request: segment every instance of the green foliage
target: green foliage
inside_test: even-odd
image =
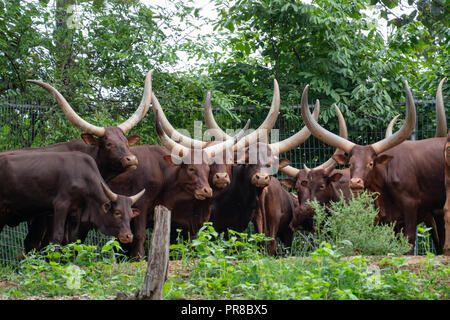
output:
[[[329,208],[321,205],[316,201],[310,202],[315,211],[314,219],[316,224],[316,231],[318,244],[325,241],[336,247],[338,251],[345,255],[351,255],[355,253],[366,255],[384,255],[388,254],[401,255],[409,251],[411,247],[406,237],[401,233],[397,234],[394,230],[394,224],[374,224],[378,211],[374,205],[373,195],[366,191],[358,195],[353,195],[348,205],[343,197],[339,202],[331,202]]]
[[[171,248],[177,251],[177,257],[182,257],[182,262],[164,285],[164,298],[169,299],[275,299],[315,300],[324,299],[338,300],[375,299],[448,299],[448,286],[444,279],[449,275],[450,269],[440,264],[430,255],[420,261],[420,272],[408,272],[406,258],[390,257],[383,258],[380,263],[374,263],[359,255],[348,258],[343,258],[339,249],[334,249],[331,244],[324,242],[306,258],[294,257],[281,259],[264,255],[258,245],[245,243],[252,238],[242,233],[232,233],[230,240],[225,240],[208,224],[203,228],[198,237],[191,243],[179,243]],[[238,246],[243,252],[239,260],[233,250]],[[268,239],[259,238],[257,242]]]
[[[95,246],[84,245],[78,242],[66,246],[50,245],[39,252],[32,252],[26,255],[19,265],[18,270],[21,285],[10,290],[9,295],[20,298],[29,295],[43,295],[47,297],[70,295],[85,294],[99,298],[104,298],[109,295],[115,295],[115,290],[121,288],[125,291],[133,290],[138,284],[140,279],[121,272],[121,269],[114,266],[122,260],[124,255],[119,252],[121,248],[117,240],[111,239],[100,250]]]

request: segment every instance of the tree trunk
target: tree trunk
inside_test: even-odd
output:
[[[54,36],[55,50],[53,53],[55,61],[56,72],[55,75],[55,80],[59,82],[64,88],[64,90],[68,89],[70,82],[68,71],[72,64],[73,59],[72,54],[73,31],[67,26],[69,15],[67,11],[69,7],[75,5],[75,0],[56,0],[56,4],[55,17],[56,27],[54,31]]]
[[[170,229],[171,211],[161,205],[155,207],[154,212],[154,227],[149,250],[148,263],[145,277],[143,285],[136,295],[137,300],[162,300],[162,291],[164,283],[167,277],[169,257]]]

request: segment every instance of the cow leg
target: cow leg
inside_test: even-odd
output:
[[[408,238],[408,242],[412,245],[412,249],[409,252],[412,256],[414,253],[415,242],[416,238],[417,224],[418,206],[416,201],[405,196],[402,200],[402,211],[400,216],[403,215],[404,219],[404,235]]]
[[[55,200],[54,205],[53,225],[53,229],[51,233],[50,242],[55,243],[62,244],[64,238],[65,228],[67,217],[69,213],[69,209],[70,205],[68,201],[60,200]]]
[[[139,206],[140,214],[132,220],[131,228],[133,235],[133,241],[129,247],[128,252],[129,257],[134,259],[138,261],[144,259],[144,249],[146,238],[146,228],[148,217],[147,205]]]
[[[28,222],[28,232],[24,240],[24,244],[25,252],[27,253],[34,249],[37,250],[41,249],[41,243],[47,231],[47,216],[40,216],[34,218]]]

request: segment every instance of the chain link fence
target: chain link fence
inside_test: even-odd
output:
[[[54,113],[55,106],[43,106],[31,103],[20,103],[16,101],[0,101],[0,151],[18,149],[28,147],[39,147],[48,145],[54,142],[52,135],[59,130],[56,124],[49,120]],[[290,160],[293,167],[302,168],[304,163],[311,168],[323,163],[333,154],[334,149],[312,136],[306,142],[280,156]],[[213,108],[215,118],[220,127],[224,129],[238,129],[244,126],[247,119],[251,119],[251,128],[256,128],[266,117],[268,109],[251,109],[243,110],[239,109],[227,110],[219,108]],[[27,233],[27,223],[22,223],[14,228],[6,226],[0,234],[0,264],[14,264],[18,262],[17,257],[23,252],[23,240]],[[411,135],[417,139],[422,139],[433,137],[435,133],[435,100],[428,101],[416,101],[417,113],[416,131]],[[282,110],[274,128],[279,130],[279,137],[280,141],[294,134],[304,126],[299,106],[294,106],[287,110]],[[375,130],[370,130],[363,131],[348,124],[349,139],[358,144],[368,144],[381,139],[385,137],[385,131],[390,119],[374,119]],[[184,128],[193,134],[193,127],[194,121],[204,122],[203,107],[186,110],[165,110],[168,118],[175,128]],[[112,238],[97,232],[91,231],[85,243],[101,246]],[[434,245],[429,237],[421,237],[418,254],[424,254],[426,249],[433,251]],[[153,115],[150,111],[146,116],[145,123],[148,127],[144,130],[154,136],[152,140],[157,142],[156,131],[151,127],[153,123]],[[284,174],[278,171],[277,178],[286,178]],[[404,113],[404,103],[399,104],[399,110]],[[398,129],[401,124],[400,119],[394,128]],[[448,124],[450,112],[446,112]],[[136,129],[142,128],[142,124]]]

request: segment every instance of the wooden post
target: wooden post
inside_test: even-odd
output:
[[[149,250],[147,269],[143,285],[136,295],[136,299],[141,300],[162,300],[162,289],[167,276],[168,269],[169,255],[170,231],[171,211],[163,206],[159,205],[154,208],[154,227]]]

